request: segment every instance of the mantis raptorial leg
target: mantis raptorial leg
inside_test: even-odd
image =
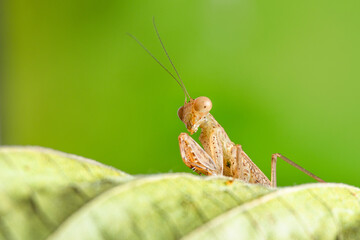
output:
[[[212,103],[210,99],[204,96],[192,99],[188,93],[183,82],[170,57],[161,39],[153,19],[154,28],[165,53],[169,60],[176,74],[176,77],[138,40],[130,34],[129,35],[137,41],[139,45],[145,49],[156,62],[171,75],[181,87],[185,95],[185,104],[179,108],[178,113],[179,118],[185,125],[188,131],[192,134],[201,129],[200,140],[203,148],[193,139],[187,133],[181,133],[178,139],[179,143],[181,156],[185,164],[199,174],[210,175],[222,175],[240,179],[249,183],[256,183],[273,187],[276,187],[276,164],[278,156],[286,162],[302,171],[319,182],[325,182],[313,174],[282,155],[278,153],[272,155],[271,168],[271,182],[266,176],[247,155],[243,150],[241,146],[232,142],[223,128],[210,113],[212,107]]]

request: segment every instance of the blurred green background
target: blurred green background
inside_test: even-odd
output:
[[[212,113],[235,143],[239,143],[256,164],[269,176],[272,153],[279,152],[327,181],[347,183],[360,186],[360,115],[359,111],[360,91],[360,1],[253,1],[249,0],[117,1],[76,0],[32,1],[19,0],[3,3],[4,60],[1,85],[1,143],[7,145],[39,145],[92,158],[133,174],[145,174],[165,172],[191,172],[181,161],[177,139],[180,133],[186,131],[184,124],[177,118],[177,110],[183,103],[183,93],[175,81],[125,33],[130,32],[143,42],[165,65],[170,66],[157,40],[152,24],[152,16],[155,16],[160,34],[192,97],[206,95],[213,101]],[[278,163],[278,185],[282,186],[314,181],[309,177],[283,162]]]

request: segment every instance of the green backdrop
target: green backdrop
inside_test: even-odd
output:
[[[110,1],[82,0],[28,1],[20,0],[3,3],[4,60],[1,87],[1,133],[2,145],[39,145],[92,158],[132,174],[144,174],[164,172],[190,172],[180,158],[177,136],[187,130],[177,116],[177,110],[183,102],[184,96],[179,86],[125,33],[130,32],[143,42],[165,65],[169,65],[157,39],[152,24],[152,16],[156,17],[159,31],[192,97],[207,96],[213,100],[212,113],[235,143],[241,144],[253,161],[269,176],[272,153],[281,153],[327,181],[360,185],[359,169],[360,165],[360,114],[359,110],[360,96],[360,46],[360,1],[288,1],[214,0],[152,1],[126,0]],[[314,181],[309,177],[283,162],[278,163],[278,185],[282,186]]]

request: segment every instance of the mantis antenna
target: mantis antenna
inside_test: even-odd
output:
[[[181,78],[170,57],[162,41],[159,33],[156,26],[155,21],[155,17],[153,17],[153,24],[158,38],[161,44],[163,49],[169,60],[179,79],[182,85],[185,92],[185,102],[187,102],[186,95],[191,99],[190,95],[189,95]]]
[[[167,51],[166,50],[164,45],[157,30],[155,22],[155,18],[153,18],[153,24],[158,38],[162,46],[162,47],[166,54],[169,60],[179,79],[179,80],[157,59],[135,36],[129,33],[126,33],[135,40],[151,57],[168,73],[169,73],[174,80],[179,84],[183,91],[185,95],[185,102],[187,102],[187,97],[191,98],[186,89],[183,82],[180,77],[180,76],[173,63]]]

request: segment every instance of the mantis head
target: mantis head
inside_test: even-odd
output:
[[[206,97],[202,96],[195,99],[189,99],[191,100],[183,105],[185,106],[180,107],[178,110],[178,115],[180,119],[186,126],[189,132],[192,134],[196,132],[201,124],[205,119],[212,107],[212,103],[210,99]]]

